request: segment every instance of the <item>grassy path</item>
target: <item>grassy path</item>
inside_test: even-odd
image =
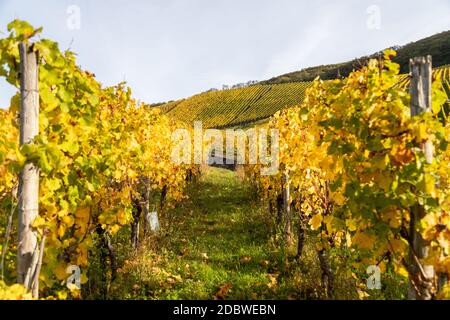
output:
[[[199,181],[190,187],[189,198],[165,214],[163,233],[142,243],[137,253],[129,253],[129,243],[124,246],[117,245],[121,256],[125,257],[117,280],[113,282],[109,290],[109,298],[118,299],[330,299],[360,299],[354,279],[357,275],[351,272],[342,272],[348,268],[344,259],[349,253],[336,249],[328,251],[332,268],[341,272],[335,274],[333,296],[327,296],[326,290],[321,281],[321,272],[315,247],[314,236],[307,237],[300,264],[295,261],[296,248],[295,244],[286,249],[281,243],[275,240],[280,233],[273,232],[274,223],[268,216],[267,211],[255,202],[255,196],[251,189],[239,180],[235,172],[222,169],[210,168],[203,173]],[[407,282],[387,273],[383,277],[384,291],[370,291],[370,298],[379,299],[393,298],[405,296]],[[359,274],[362,280],[366,274]]]
[[[168,235],[162,243],[167,254],[163,268],[170,271],[174,279],[173,284],[161,290],[158,298],[176,299],[183,298],[211,299],[215,298],[236,299],[274,298],[277,274],[276,269],[277,254],[271,251],[269,228],[254,202],[251,193],[233,172],[221,169],[211,168],[205,172],[201,179],[191,192],[189,201],[172,211],[172,221]]]
[[[256,203],[254,193],[237,177],[236,173],[222,169],[210,168],[203,173],[199,182],[193,184],[189,193],[190,198],[168,212],[164,220],[169,222],[164,234],[150,242],[153,250],[143,247],[138,255],[132,256],[121,275],[121,279],[112,290],[112,298],[153,299],[348,299],[358,299],[358,294],[354,282],[355,275],[350,272],[342,272],[344,266],[339,264],[346,252],[336,250],[328,252],[335,258],[331,268],[342,271],[335,276],[333,297],[328,297],[321,281],[321,272],[315,248],[314,238],[307,238],[300,264],[294,261],[295,251],[295,244],[284,252],[282,243],[275,243],[275,234],[271,231],[274,224],[269,218],[266,211]],[[371,291],[371,298],[380,299],[400,297],[407,291],[405,283],[387,273],[383,279],[385,288],[383,292]]]

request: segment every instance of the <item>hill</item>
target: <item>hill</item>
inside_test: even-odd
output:
[[[244,126],[254,122],[268,118],[279,110],[302,102],[307,88],[311,85],[311,81],[318,76],[324,80],[330,80],[339,77],[345,77],[352,71],[361,67],[371,58],[378,58],[382,51],[344,63],[319,66],[309,68],[279,76],[250,86],[221,90],[215,90],[201,93],[185,99],[151,105],[161,109],[171,117],[191,124],[196,120],[202,121],[205,128],[221,128],[237,126]],[[393,60],[400,65],[401,79],[402,85],[407,85],[408,79],[409,61],[410,57],[425,55],[433,55],[434,76],[445,79],[450,79],[450,31],[446,31],[400,47],[394,47],[398,54]],[[444,84],[450,98],[450,91],[448,82]]]
[[[247,87],[225,90],[207,92],[195,95],[189,98],[175,101],[159,106],[161,110],[171,117],[178,119],[186,123],[191,123],[196,120],[203,121],[203,127],[210,128],[221,128],[233,126],[239,126],[270,117],[272,115],[282,108],[294,105],[302,101],[304,97],[306,90],[311,84],[311,82],[297,82],[291,83],[271,85],[255,85]]]
[[[437,67],[450,64],[450,30],[407,44],[408,45],[393,47],[397,52],[397,56],[392,60],[400,64],[402,73],[407,73],[409,69],[409,59],[415,56],[432,55],[433,59],[433,66]],[[278,76],[262,82],[262,84],[273,84],[304,81],[311,81],[318,76],[325,80],[334,79],[340,76],[345,77],[354,69],[357,69],[364,65],[368,59],[378,57],[381,52],[378,52],[371,55],[358,58],[344,63],[316,66],[285,74]]]
[[[170,117],[174,118],[183,122],[190,124],[197,120],[202,121],[204,128],[222,128],[239,126],[243,126],[263,119],[267,119],[281,109],[301,103],[303,100],[307,89],[313,82],[291,82],[293,83],[269,84],[261,84],[253,85],[248,87],[207,92],[195,95],[189,98],[170,102],[159,106],[160,109]],[[450,65],[435,68],[433,72],[433,77],[447,80],[444,85],[450,98],[450,89],[449,85],[450,75]],[[400,85],[407,86],[409,81],[408,75],[402,74],[399,80]]]

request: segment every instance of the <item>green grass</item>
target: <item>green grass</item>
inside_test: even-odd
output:
[[[193,184],[189,191],[189,199],[163,215],[163,232],[159,236],[147,239],[136,254],[129,253],[129,249],[119,250],[125,258],[121,263],[122,267],[118,277],[111,285],[107,297],[119,299],[323,299],[327,298],[340,299],[358,299],[356,287],[344,258],[348,253],[338,249],[330,256],[333,269],[342,271],[336,273],[335,290],[332,297],[327,297],[321,282],[321,273],[315,249],[315,234],[309,234],[300,263],[295,262],[295,243],[286,249],[280,242],[280,232],[267,212],[264,205],[256,200],[254,190],[238,178],[235,172],[216,168],[206,168],[198,182]],[[397,298],[403,295],[404,285],[387,273],[386,288],[381,292],[374,293],[373,298]]]
[[[273,235],[270,231],[270,221],[256,202],[252,189],[238,179],[235,172],[216,168],[208,168],[197,183],[193,185],[189,193],[190,199],[167,213],[164,219],[164,234],[150,240],[151,244],[142,247],[138,254],[128,257],[118,279],[114,281],[110,289],[109,297],[123,299],[285,299],[295,291],[294,282],[281,280],[287,271],[284,256],[273,243]]]
[[[269,250],[270,244],[270,236],[267,232],[267,225],[251,199],[251,191],[237,179],[234,172],[221,169],[211,169],[206,171],[198,185],[193,189],[190,195],[191,199],[187,205],[190,210],[185,206],[179,208],[172,213],[174,218],[170,229],[177,232],[169,232],[173,235],[167,238],[164,247],[173,252],[175,256],[181,257],[170,263],[168,267],[174,271],[183,270],[183,276],[187,278],[161,294],[160,298],[212,299],[221,286],[232,285],[225,297],[229,299],[249,299],[271,294],[267,285],[269,281],[268,274],[270,266],[264,266],[264,261],[272,260],[274,254]],[[186,212],[190,212],[189,216],[185,216]],[[188,272],[185,265],[189,265]]]

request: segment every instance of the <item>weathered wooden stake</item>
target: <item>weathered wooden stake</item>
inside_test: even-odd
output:
[[[283,202],[285,218],[284,238],[286,245],[288,242],[290,237],[291,231],[291,210],[290,193],[289,172],[287,171],[283,173]]]
[[[20,174],[18,194],[19,201],[18,206],[18,234],[17,271],[17,282],[24,285],[29,289],[33,289],[33,294],[37,298],[38,285],[36,282],[33,288],[31,280],[35,271],[33,267],[40,256],[36,230],[32,230],[31,224],[38,214],[39,170],[35,164],[31,163],[27,163]],[[26,43],[20,43],[19,47],[20,57],[20,91],[21,95],[20,102],[20,145],[32,143],[33,138],[39,133],[39,104],[38,81],[38,56],[37,52],[33,50],[33,45]]]
[[[412,247],[410,251],[411,271],[409,282],[408,299],[414,299],[427,300],[431,299],[433,294],[434,280],[435,273],[433,265],[424,265],[417,259],[423,259],[428,256],[429,248],[429,244],[425,241],[417,230],[417,226],[425,214],[424,207],[417,205],[410,210],[410,232],[409,237],[412,243]],[[432,74],[432,59],[430,55],[426,57],[417,57],[410,60],[411,83],[410,84],[411,106],[411,117],[424,112],[431,112],[431,107],[432,101],[431,96]],[[431,163],[433,159],[433,146],[431,141],[426,141],[422,146],[427,162]]]

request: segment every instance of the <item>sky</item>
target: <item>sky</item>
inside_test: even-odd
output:
[[[394,45],[402,45],[450,29],[450,0],[317,0],[150,0],[144,1],[126,0],[0,0],[0,37],[7,34],[6,25],[15,18],[26,20],[36,27],[41,26],[45,29],[41,37],[56,40],[62,49],[69,49],[77,53],[77,62],[81,67],[94,73],[99,81],[106,86],[126,81],[137,99],[149,103],[161,102],[186,97],[213,88],[221,88],[223,84],[233,84],[254,80],[265,80],[274,76],[312,66],[345,61],[381,50]],[[0,79],[0,107],[6,107],[15,90],[4,79]]]

